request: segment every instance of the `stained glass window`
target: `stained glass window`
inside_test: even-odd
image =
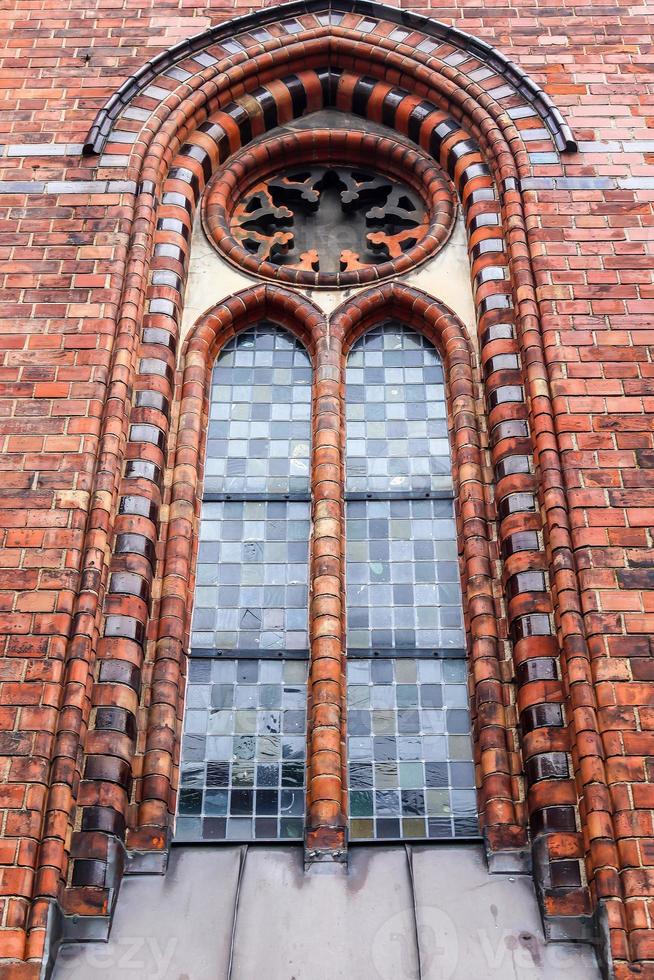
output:
[[[465,661],[460,659],[391,658],[387,659],[353,659],[348,662],[348,731],[350,823],[350,839],[385,839],[473,837],[478,834],[475,798],[474,766],[471,759]]]
[[[250,840],[301,839],[303,835],[308,636],[308,551],[310,516],[309,483],[311,364],[305,348],[292,336],[269,322],[263,322],[232,339],[221,351],[213,370],[191,641],[191,654],[183,739],[177,831],[177,840]]]
[[[306,740],[307,661],[250,659],[234,660],[191,659],[187,692],[176,837],[178,841],[205,840],[302,839],[304,823],[305,750]]]
[[[244,494],[306,492],[309,488],[311,366],[306,350],[293,336],[271,324],[264,322],[234,338],[223,349],[213,369],[205,467],[205,494],[218,491]]]
[[[428,341],[397,322],[388,321],[365,334],[351,349],[346,370],[347,462],[346,505],[347,535],[348,760],[351,840],[463,838],[478,835],[468,705],[464,634],[443,368],[438,353]]]
[[[351,840],[464,838],[478,835],[467,692],[467,671],[443,368],[436,349],[401,323],[388,321],[365,334],[353,347],[347,363],[347,456],[346,497],[347,536],[348,760]],[[178,840],[301,840],[304,828],[308,627],[309,482],[311,367],[305,349],[292,337],[265,321],[234,339],[224,349],[214,367],[191,642],[191,657],[181,765]]]
[[[371,330],[360,338],[349,353],[347,364],[347,477],[346,490],[351,493],[452,490],[451,468],[442,362],[436,350],[420,335],[399,326],[384,325]]]
[[[305,501],[261,500],[234,501],[225,500],[203,502],[191,644],[196,656],[204,651],[210,656],[212,651],[307,650],[307,575],[309,524],[309,503]]]
[[[445,653],[464,652],[464,639],[453,504],[451,499],[377,499],[347,501],[347,559],[348,646],[350,650],[370,650],[382,648],[429,649],[441,648]]]

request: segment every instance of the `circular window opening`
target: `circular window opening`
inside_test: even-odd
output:
[[[367,283],[403,273],[437,252],[448,239],[456,213],[454,192],[441,170],[422,154],[391,139],[356,132],[303,131],[260,143],[236,155],[212,179],[203,198],[203,222],[210,241],[235,265],[264,278],[319,287],[337,287]]]

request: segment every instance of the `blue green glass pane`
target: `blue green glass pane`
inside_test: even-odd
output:
[[[199,670],[191,660],[187,693],[187,703],[206,705],[202,710],[186,710],[183,741],[176,840],[269,840],[302,838],[305,804],[306,710],[295,706],[307,703],[307,661],[203,661]],[[253,706],[241,709],[233,707],[240,704]]]
[[[479,836],[476,808],[475,778],[467,701],[466,661],[402,659],[352,659],[347,662],[348,703],[351,707],[348,713],[348,777],[351,840],[394,839],[451,839]]]
[[[307,352],[296,338],[272,324],[264,321],[234,338],[223,348],[213,369],[206,451],[205,492],[294,492],[309,490],[311,367]]]
[[[396,321],[389,321],[365,333],[354,345],[348,357],[346,373],[347,461],[347,490],[396,492],[436,490],[451,487],[451,467],[443,370],[439,354],[426,339]]]

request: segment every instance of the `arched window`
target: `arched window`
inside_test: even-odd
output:
[[[453,489],[443,369],[439,355],[429,342],[397,321],[386,321],[364,334],[350,350],[346,372],[347,462],[347,548],[348,756],[351,839],[408,839],[465,837],[478,835],[466,681],[465,642],[457,553]]]
[[[177,840],[302,838],[304,819],[304,779],[306,728],[306,677],[307,671],[310,413],[312,372],[308,354],[299,341],[276,325],[264,321],[234,338],[222,350],[213,369],[207,437],[204,487],[192,625],[187,704],[183,742]]]

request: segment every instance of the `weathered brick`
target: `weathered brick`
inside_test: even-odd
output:
[[[551,600],[559,633],[551,644],[564,676],[520,683],[519,708],[565,700],[577,793],[570,780],[536,780],[528,802],[580,796],[590,885],[607,898],[617,977],[631,972],[626,949],[635,959],[634,973],[645,975],[652,965],[652,796],[653,668],[654,390],[651,269],[652,265],[652,108],[647,11],[621,0],[607,11],[535,3],[525,21],[513,7],[482,6],[463,0],[452,7],[430,7],[431,15],[484,38],[533,75],[556,100],[580,139],[580,152],[552,158],[552,141],[525,142],[523,193],[505,193],[516,249],[512,269],[521,315],[519,384],[527,389],[546,560],[552,562]],[[78,154],[96,109],[151,55],[248,5],[174,3],[164,14],[152,3],[86,9],[83,24],[76,11],[18,0],[2,17],[11,38],[0,65],[2,143],[10,147],[0,159],[0,279],[4,288],[0,375],[0,629],[4,659],[0,665],[0,774],[8,779],[0,803],[7,810],[0,853],[7,865],[1,891],[17,901],[4,912],[3,956],[23,957],[23,925],[45,805],[44,793],[57,719],[66,718],[65,750],[82,734],[94,683],[85,668],[95,649],[95,602],[106,582],[99,570],[109,552],[134,357],[120,347],[118,375],[109,376],[130,233],[137,232],[144,253],[148,214],[132,224],[133,186],[106,183],[134,177],[124,162],[134,146],[113,133],[104,160]],[[525,805],[510,683],[485,676],[479,685],[477,745],[486,806],[499,841],[515,840]],[[184,611],[188,595],[160,594],[157,581],[138,730],[140,753],[147,725],[164,718],[166,733],[174,730],[183,680]],[[85,785],[81,800],[126,807],[134,840],[170,818],[174,745],[168,743],[132,760],[140,811],[114,791]],[[167,552],[171,579],[192,578],[192,550],[165,543],[172,463],[161,455],[156,466],[167,467],[162,534],[151,538],[152,555],[129,555],[137,575]],[[332,623],[338,616],[339,536],[330,534],[329,572],[314,576],[329,636],[319,638],[326,663],[341,651]],[[509,634],[501,596],[498,540],[490,540],[485,558],[495,607],[471,618],[473,640],[494,620],[501,638]],[[179,454],[180,502],[191,506],[175,524],[192,541],[199,460]],[[324,698],[314,709],[339,752],[339,684],[315,668]],[[63,754],[49,814],[71,811],[79,775]],[[312,773],[320,787],[320,820],[337,810],[341,784],[321,770],[318,752]],[[130,327],[140,327],[146,270],[143,262],[132,270],[126,302]],[[103,911],[105,897],[74,889],[66,897],[71,911]],[[522,740],[525,759],[553,748],[554,728]],[[66,643],[75,622],[66,709],[58,715]],[[52,858],[57,888],[65,877],[65,819]],[[524,553],[513,540],[505,546],[505,567],[511,575],[523,572]],[[136,708],[136,695],[125,685],[111,684],[105,694],[116,704]],[[525,636],[514,645],[520,670],[541,647]],[[570,858],[580,840],[554,835],[549,853]],[[584,895],[576,894],[549,907],[560,914],[585,911]],[[135,663],[144,657],[132,641],[119,639],[116,653]],[[501,402],[490,408],[481,436],[505,419]],[[39,965],[14,963],[8,976],[37,976]],[[339,483],[330,470],[332,460],[320,464],[320,483]],[[91,57],[78,69],[80,35]],[[104,408],[109,419],[96,472]],[[193,377],[194,398],[201,401],[204,378]],[[478,573],[479,556],[468,543],[471,570]],[[485,646],[476,669],[492,670]],[[85,589],[76,621],[74,603],[80,587]],[[511,475],[496,490],[517,489]],[[612,832],[620,842],[619,852],[607,846]],[[323,527],[341,528],[330,512]],[[510,153],[498,165],[505,177]],[[84,553],[89,565],[78,580]],[[193,409],[198,436],[201,414]]]

